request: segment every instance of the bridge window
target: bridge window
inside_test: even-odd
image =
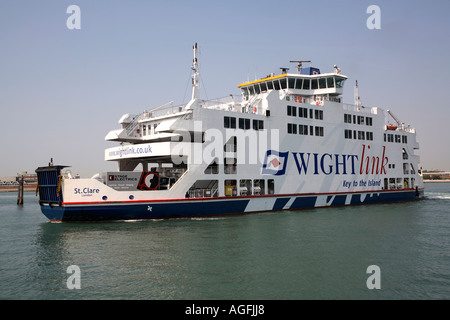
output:
[[[241,89],[242,93],[244,96],[245,97],[247,98],[249,94],[248,89],[249,88],[245,88],[245,87]]]
[[[311,89],[313,90],[318,89],[318,83],[317,79],[312,79],[311,82]]]
[[[280,85],[279,80],[275,80],[273,81],[274,87],[275,90],[280,90]]]
[[[321,89],[325,89],[326,87],[326,78],[320,78],[319,81],[319,88]]]
[[[273,84],[272,80],[271,82],[270,80],[268,83],[267,81],[267,86],[268,90],[273,90],[274,89]]]
[[[297,79],[295,86],[295,89],[302,89],[303,79]]]
[[[331,77],[327,78],[327,87],[330,88],[334,88],[334,77]]]
[[[310,90],[310,79],[304,79],[303,84],[303,90]]]
[[[282,78],[284,79],[280,79],[280,84],[282,89],[286,89],[287,87],[287,83],[286,78]]]
[[[340,79],[336,78],[336,88],[341,88],[343,87],[344,79]]]
[[[295,78],[288,78],[288,84],[289,88],[293,89],[294,87],[295,89]]]
[[[267,86],[265,82],[261,83],[260,84],[261,88],[261,92],[263,92],[267,91]]]

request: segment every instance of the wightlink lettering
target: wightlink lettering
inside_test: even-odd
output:
[[[367,146],[363,145],[361,160],[360,169],[360,174],[386,174],[386,166],[388,163],[388,157],[385,156],[385,146],[382,147],[382,153],[381,157],[375,156],[371,156],[366,154],[366,147]],[[370,144],[367,148],[367,153],[370,149]],[[382,160],[380,164],[380,159]]]
[[[272,150],[267,151],[262,173],[265,174],[284,175],[287,168],[288,159],[292,155],[299,175],[305,175],[309,174],[318,175],[354,175],[358,174],[362,175],[367,174],[376,175],[380,174],[387,175],[386,168],[390,159],[386,155],[386,148],[383,146],[380,154],[373,154],[370,145],[362,145],[361,154],[314,153],[304,152],[279,152]]]
[[[326,153],[321,155],[317,153],[300,153],[292,152],[299,174],[311,172],[316,175],[321,174],[329,175],[333,173],[334,174],[342,174],[346,175],[349,169],[350,174],[355,174],[355,163],[358,159],[358,155],[332,154]]]

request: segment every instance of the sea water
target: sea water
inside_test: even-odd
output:
[[[450,299],[450,183],[428,183],[426,187],[425,200],[413,202],[265,213],[229,217],[94,223],[50,223],[41,212],[34,192],[26,192],[23,207],[17,206],[17,193],[0,193],[0,299],[150,299],[154,300],[197,299],[243,300],[252,299],[290,300],[305,299]]]

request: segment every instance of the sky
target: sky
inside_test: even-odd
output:
[[[0,177],[13,176],[22,171],[34,172],[37,167],[47,165],[51,157],[58,164],[72,166],[71,171],[87,178],[98,172],[116,170],[116,163],[104,162],[104,149],[118,145],[103,139],[109,131],[120,128],[118,121],[124,113],[138,114],[171,101],[176,105],[188,102],[190,95],[192,45],[197,41],[200,48],[201,93],[204,100],[239,94],[238,84],[274,73],[278,74],[281,67],[289,67],[295,73],[295,66],[289,60],[312,60],[311,66],[320,68],[322,72],[332,72],[335,63],[348,78],[344,91],[344,102],[353,103],[353,86],[357,79],[362,105],[390,109],[399,119],[415,128],[420,146],[421,165],[424,170],[442,169],[450,172],[450,100],[448,96],[450,72],[450,0],[419,1],[343,0],[339,1],[235,0],[219,1],[69,0],[0,0]],[[373,13],[366,13],[370,4],[380,7],[380,29],[368,29],[367,22]],[[80,29],[69,29],[66,21],[72,22],[72,11],[66,12],[71,4],[80,7]]]

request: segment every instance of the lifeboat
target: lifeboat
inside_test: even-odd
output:
[[[394,132],[397,128],[397,126],[389,124],[388,126],[387,124],[387,130],[394,130]]]

